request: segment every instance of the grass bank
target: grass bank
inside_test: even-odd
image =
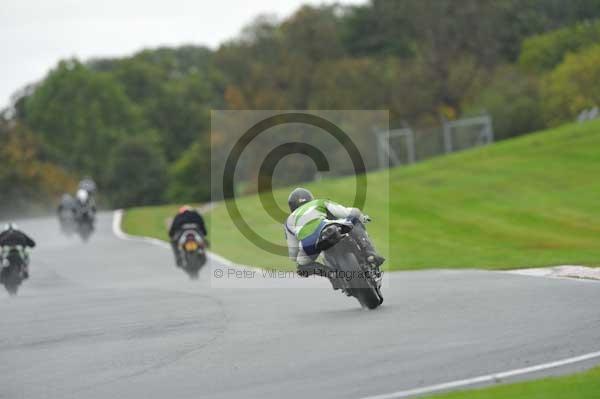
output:
[[[408,167],[395,168],[386,173],[377,172],[368,175],[368,200],[364,209],[375,220],[368,228],[378,247],[389,259],[388,268],[392,270],[432,268],[476,268],[501,269],[566,264],[600,265],[600,134],[600,120],[581,124],[572,124],[475,149],[437,158]],[[224,206],[214,208],[207,216],[214,251],[236,262],[285,269],[293,267],[283,258],[257,248],[238,231]],[[173,214],[177,205],[131,209],[125,213],[124,228],[128,233],[146,235],[166,239],[165,219]],[[282,224],[266,215],[257,195],[239,198],[237,202],[244,219],[262,236],[271,241],[284,244]],[[348,204],[354,196],[354,177],[314,182],[306,185],[315,195]],[[281,207],[285,207],[288,189],[275,191],[274,195]]]
[[[538,399],[597,399],[600,395],[600,367],[598,367],[586,372],[563,377],[546,378],[546,379],[496,386],[482,389],[453,392],[429,397],[428,399]]]

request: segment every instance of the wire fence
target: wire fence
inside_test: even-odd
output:
[[[403,128],[386,131],[376,130],[377,144],[377,154],[379,168],[384,168],[415,163],[433,157],[492,143],[494,139],[492,120],[488,114],[480,116],[452,121],[443,121],[442,126],[416,129],[411,128],[407,124]]]
[[[578,123],[582,123],[587,121],[596,119],[600,117],[600,111],[598,107],[594,107],[589,109],[585,109],[577,116],[576,120]]]

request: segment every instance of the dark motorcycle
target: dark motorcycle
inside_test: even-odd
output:
[[[94,230],[94,220],[90,218],[83,218],[78,220],[77,225],[77,231],[84,242],[87,242],[92,234]]]
[[[11,296],[13,296],[17,294],[18,289],[22,282],[26,277],[25,273],[27,260],[26,255],[22,255],[18,248],[10,248],[6,257],[5,262],[0,273],[0,282]]]
[[[85,209],[78,209],[75,214],[76,231],[84,242],[88,241],[94,230],[95,218],[95,213]]]
[[[181,268],[184,269],[191,279],[197,279],[199,271],[206,262],[206,241],[200,231],[199,227],[195,224],[184,224],[182,227],[182,232],[178,240],[178,249],[180,253],[180,258],[182,263]]]
[[[369,263],[359,240],[366,238],[366,231],[360,221],[355,224],[349,221],[333,221],[322,230],[319,241],[318,246],[323,252],[325,263],[332,271],[329,277],[334,287],[349,296],[355,297],[362,306],[369,309],[374,309],[383,303],[383,297],[381,293],[382,272],[379,267]]]
[[[61,232],[67,236],[70,236],[76,232],[78,224],[77,223],[74,211],[71,209],[59,209],[58,216]]]
[[[92,194],[87,190],[80,188],[77,192],[75,198],[75,204],[74,213],[77,226],[77,232],[84,242],[88,241],[94,230],[95,219],[96,215],[96,209],[95,200]]]

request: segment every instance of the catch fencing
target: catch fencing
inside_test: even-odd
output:
[[[401,165],[410,164],[440,155],[446,154],[492,143],[494,139],[492,120],[488,114],[480,116],[451,121],[444,121],[441,127],[414,129],[406,125],[402,128],[387,131],[375,130],[377,141],[377,154],[379,168],[386,168]]]
[[[597,119],[600,115],[600,111],[597,106],[589,109],[585,109],[577,116],[576,120],[578,123],[582,123],[591,120]]]

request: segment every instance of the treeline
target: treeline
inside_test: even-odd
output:
[[[54,204],[56,198],[65,191],[72,191],[76,185],[73,175],[57,165],[48,161],[42,151],[39,139],[26,128],[21,125],[10,123],[0,118],[0,217],[13,217],[28,213],[42,212],[48,209],[48,204]]]
[[[20,175],[0,176],[0,184],[17,187],[8,198],[3,187],[3,202],[23,195],[24,187],[54,195],[48,188],[71,184],[66,176],[92,175],[97,179],[109,205],[122,206],[159,203],[165,201],[202,201],[209,198],[210,139],[210,109],[390,109],[392,126],[398,126],[404,121],[416,125],[437,124],[441,117],[451,119],[484,111],[492,114],[497,138],[505,138],[571,120],[582,108],[600,104],[600,18],[600,0],[432,0],[374,1],[358,6],[305,6],[283,21],[260,15],[235,38],[215,50],[192,46],[146,50],[127,58],[61,61],[44,80],[22,91],[10,112],[5,113],[3,129],[22,145],[29,139],[35,142],[34,166],[52,171],[37,184]],[[56,179],[52,185],[44,179]],[[3,171],[7,164],[2,156]]]

